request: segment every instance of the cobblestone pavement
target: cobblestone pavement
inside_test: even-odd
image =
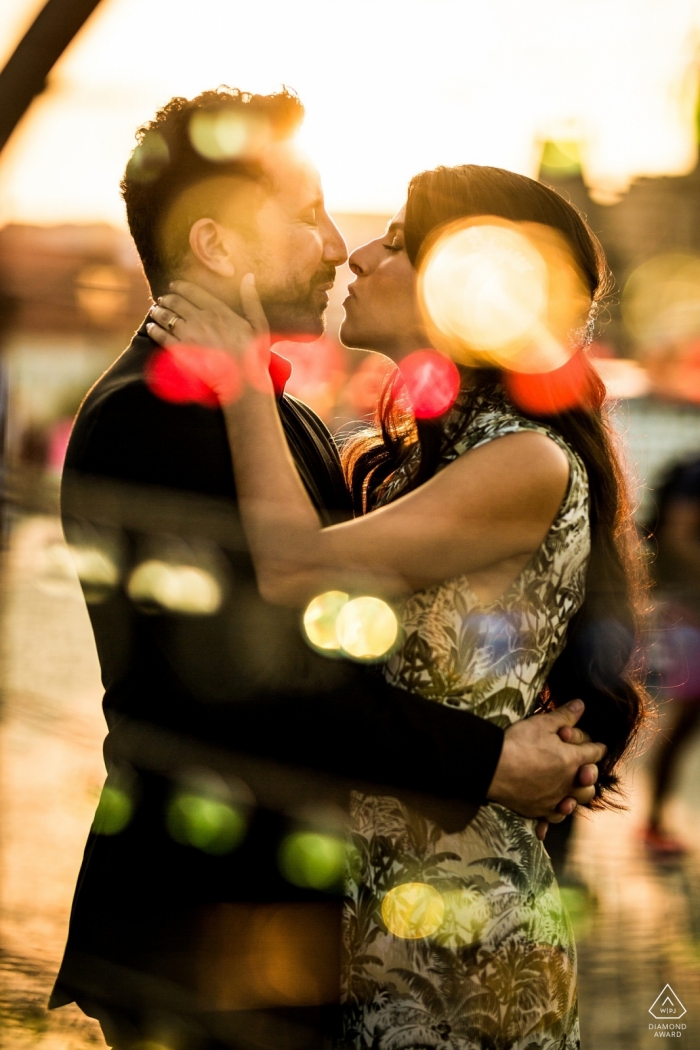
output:
[[[31,517],[14,526],[4,583],[2,770],[2,950],[3,988],[0,1019],[8,1049],[79,1050],[104,1046],[98,1027],[72,1006],[48,1015],[45,1006],[64,942],[71,898],[83,846],[103,778],[99,671],[85,608],[54,517]],[[639,1050],[658,1044],[649,1008],[668,983],[686,1008],[680,1037],[685,1050],[700,1049],[700,736],[694,737],[685,754],[669,816],[670,825],[694,850],[680,863],[660,865],[646,857],[638,838],[646,803],[644,759],[638,760],[628,777],[629,811],[577,818],[565,892],[578,937],[583,1050]]]

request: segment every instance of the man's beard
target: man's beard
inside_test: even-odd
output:
[[[327,305],[321,298],[319,292],[320,287],[334,282],[337,268],[325,265],[317,270],[309,281],[302,285],[298,280],[292,280],[286,287],[260,296],[272,332],[287,338],[300,338],[304,341],[310,341],[322,335],[325,330],[325,312]]]

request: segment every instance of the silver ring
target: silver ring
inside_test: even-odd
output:
[[[180,318],[178,314],[174,314],[166,324],[166,328],[171,335],[173,333],[173,329],[176,323]]]

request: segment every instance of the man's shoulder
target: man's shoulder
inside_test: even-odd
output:
[[[65,463],[65,472],[127,479],[151,484],[182,485],[186,487],[229,488],[230,458],[221,412],[193,403],[180,403],[156,395],[147,383],[146,368],[155,346],[147,336],[137,333],[131,344],[88,392],[78,413],[71,435]]]

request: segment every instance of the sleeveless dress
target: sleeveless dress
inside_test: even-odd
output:
[[[481,806],[467,828],[452,835],[393,798],[354,794],[351,803],[353,849],[344,918],[345,945],[342,1046],[362,1050],[401,1050],[437,1047],[452,1050],[576,1050],[580,1047],[575,950],[572,931],[544,845],[535,837],[536,822],[493,802]],[[564,500],[544,542],[503,596],[480,606],[465,575],[415,593],[401,603],[402,642],[382,670],[394,685],[494,721],[504,728],[532,712],[554,662],[564,646],[567,623],[582,604],[590,543],[587,475],[580,459],[554,430],[521,417],[500,390],[471,402],[462,394],[444,422],[440,468],[462,454],[503,435],[524,431],[544,432],[565,451],[571,475]],[[380,493],[375,505],[384,505],[401,495],[417,457],[417,449]]]

